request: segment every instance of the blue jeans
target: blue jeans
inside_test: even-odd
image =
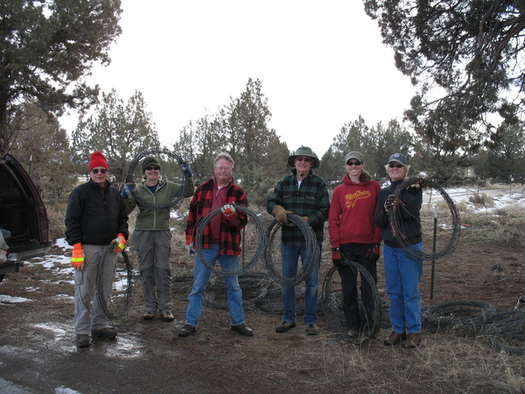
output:
[[[317,324],[318,292],[318,276],[321,257],[321,243],[318,244],[319,252],[319,256],[318,260],[313,262],[314,266],[310,274],[305,281],[306,288],[305,297],[305,305],[304,324]],[[298,260],[300,256],[303,264],[307,258],[307,251],[305,247],[294,247],[281,244],[282,262],[282,273],[285,278],[292,278],[297,274],[298,268]],[[295,312],[296,300],[295,287],[291,286],[281,286],[282,296],[283,312],[282,321],[295,322],[296,318],[296,310]]]
[[[402,333],[406,331],[409,333],[419,333],[422,329],[419,284],[423,270],[422,260],[413,256],[402,248],[392,248],[385,244],[383,253],[385,277],[387,292],[390,302],[390,318],[392,325],[392,330],[398,333]],[[411,246],[414,250],[422,251],[422,242]]]
[[[205,265],[197,254],[192,289],[188,297],[189,304],[187,310],[185,323],[197,327],[198,321],[201,317],[204,300],[204,294],[209,280],[212,273]],[[239,284],[237,275],[233,276],[224,276],[227,289],[227,301],[230,314],[230,324],[233,326],[245,323],[243,307],[242,306],[242,291]],[[220,244],[211,244],[209,248],[201,250],[207,262],[211,264],[218,260],[222,268],[226,272],[238,271],[239,267],[238,256],[220,255]]]

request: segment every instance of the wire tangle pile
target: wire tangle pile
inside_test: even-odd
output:
[[[515,355],[525,355],[525,309],[514,308],[497,311],[494,306],[487,302],[481,301],[454,301],[431,306],[422,311],[422,315],[425,325],[436,331],[443,329],[464,331],[467,335],[484,337],[491,347],[498,351],[502,351]]]

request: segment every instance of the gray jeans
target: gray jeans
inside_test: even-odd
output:
[[[102,307],[98,296],[97,285],[97,264],[107,245],[83,245],[85,256],[85,260],[84,271],[75,270],[75,309],[74,324],[76,334],[89,334],[91,329],[101,329],[109,326],[108,319]],[[115,270],[117,257],[112,248],[107,254],[103,263],[103,276],[102,280],[104,289],[103,294],[110,294],[115,275]]]
[[[146,311],[154,313],[157,309],[162,313],[170,312],[172,308],[171,294],[172,278],[172,274],[169,260],[171,249],[171,234],[170,230],[150,231],[135,230],[133,234],[133,242],[136,248],[138,259]]]

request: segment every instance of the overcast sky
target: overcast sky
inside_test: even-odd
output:
[[[219,108],[230,103],[230,97],[238,98],[245,89],[249,78],[260,80],[272,117],[270,125],[292,151],[303,145],[310,146],[321,158],[344,123],[355,121],[360,114],[370,126],[396,118],[400,119],[414,91],[407,78],[395,69],[392,50],[382,44],[378,25],[365,14],[362,0],[327,0],[322,2],[306,0],[191,0],[122,0],[123,13],[121,18],[122,34],[111,48],[112,63],[108,68],[95,67],[90,83],[99,85],[105,93],[114,88],[121,99],[127,101],[136,90],[141,91],[155,122],[161,141],[171,144],[177,140],[181,129],[191,120],[196,120],[206,113],[215,114]],[[75,128],[77,120],[75,114],[62,118],[63,125],[70,132]]]

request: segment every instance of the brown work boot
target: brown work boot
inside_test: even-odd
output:
[[[402,343],[402,347],[405,348],[413,348],[418,347],[421,341],[421,333],[408,333],[407,340]]]
[[[394,331],[393,330],[389,337],[385,339],[383,343],[384,343],[385,346],[393,346],[399,344],[401,341],[406,339],[406,334],[405,332],[401,333],[398,333]]]

